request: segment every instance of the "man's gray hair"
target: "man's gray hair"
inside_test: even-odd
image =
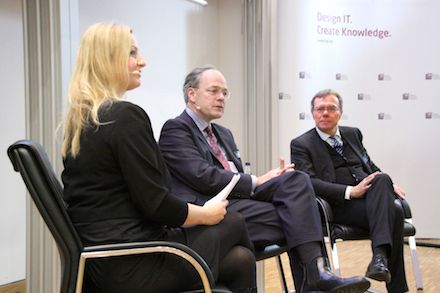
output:
[[[208,70],[218,70],[212,65],[206,64],[208,65],[203,65],[195,68],[186,76],[185,81],[183,87],[183,91],[185,104],[187,104],[189,99],[187,92],[189,88],[199,88],[200,78],[203,73],[204,72]]]
[[[339,108],[342,113],[343,107],[343,102],[342,98],[339,93],[331,89],[325,89],[320,91],[315,94],[311,101],[311,112],[312,110],[313,112],[315,99],[319,98],[323,98],[329,95],[333,95],[337,97],[339,104]]]

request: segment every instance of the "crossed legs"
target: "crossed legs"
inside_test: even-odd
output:
[[[388,261],[388,268],[391,274],[391,282],[387,283],[388,292],[397,293],[406,292],[408,289],[405,275],[403,255],[403,212],[401,207],[394,202],[395,199],[392,182],[389,176],[385,174],[379,174],[375,178],[364,199],[354,199],[344,202],[344,206],[340,207],[334,207],[333,210],[336,223],[358,226],[369,231],[371,236],[373,254],[384,253]]]

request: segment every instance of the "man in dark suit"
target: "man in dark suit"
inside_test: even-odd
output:
[[[291,160],[297,169],[309,174],[316,194],[328,200],[332,207],[336,223],[354,225],[369,230],[372,242],[373,257],[367,269],[366,276],[379,281],[386,281],[388,292],[399,293],[408,291],[404,269],[403,254],[403,212],[394,202],[396,197],[404,198],[405,194],[401,188],[393,183],[389,176],[381,172],[379,168],[373,163],[362,143],[363,136],[358,128],[338,126],[341,117],[343,104],[341,96],[335,91],[329,89],[318,92],[311,101],[311,111],[315,121],[316,127],[291,141]]]
[[[180,116],[169,120],[164,124],[159,141],[160,147],[173,178],[173,186],[175,193],[183,197],[189,202],[202,205],[225,187],[236,172],[241,176],[228,198],[229,202],[228,210],[240,212],[245,218],[251,239],[257,247],[275,243],[288,245],[291,264],[295,273],[295,285],[299,292],[306,292],[317,290],[328,292],[364,292],[369,286],[369,282],[363,277],[340,278],[332,274],[328,264],[328,259],[322,255],[322,234],[320,217],[310,179],[305,173],[294,171],[291,165],[274,169],[259,177],[244,173],[239,151],[229,130],[210,121],[222,117],[226,100],[229,94],[224,76],[212,66],[204,66],[195,69],[187,75],[183,90],[187,107]],[[304,266],[299,266],[300,261]],[[303,271],[305,276],[303,281]]]

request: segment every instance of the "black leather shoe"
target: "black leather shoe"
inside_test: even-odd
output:
[[[330,293],[361,293],[366,291],[370,287],[370,283],[365,277],[360,277],[340,278],[332,273],[329,264],[328,259],[323,257],[318,257],[308,264],[306,266],[306,280],[301,292],[322,291]]]
[[[366,277],[379,281],[385,281],[386,283],[390,283],[391,279],[391,275],[388,266],[387,258],[384,255],[380,254],[375,254],[377,255],[373,255],[373,257],[369,265],[366,273]]]

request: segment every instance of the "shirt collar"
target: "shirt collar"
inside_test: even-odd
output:
[[[327,141],[331,135],[327,134],[322,131],[317,127],[315,127],[316,130],[318,134],[323,141]],[[340,133],[339,127],[337,127],[336,134],[334,135],[339,141],[343,141],[342,140]]]
[[[185,109],[186,112],[193,120],[202,133],[204,133],[204,131],[206,128],[206,127],[210,126],[210,123],[208,123],[204,120],[196,113],[191,109],[187,107]]]

